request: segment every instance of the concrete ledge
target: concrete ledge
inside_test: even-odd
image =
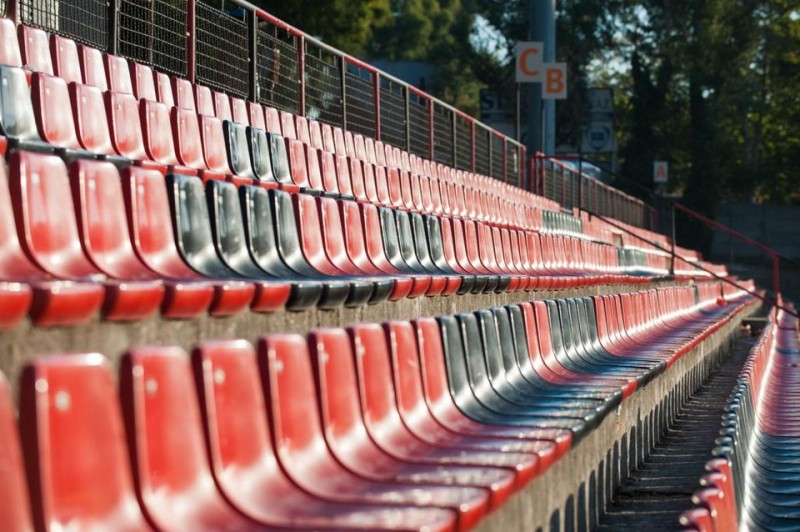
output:
[[[247,312],[232,317],[220,318],[205,316],[191,320],[165,320],[159,316],[146,321],[131,323],[119,323],[96,320],[84,326],[44,328],[34,327],[28,320],[9,331],[0,332],[0,368],[16,388],[16,379],[26,361],[38,355],[70,352],[98,352],[107,356],[115,363],[126,349],[139,345],[176,345],[188,350],[197,342],[209,339],[240,338],[254,341],[263,334],[283,332],[304,334],[317,327],[341,327],[360,322],[380,322],[388,320],[405,320],[471,311],[498,305],[546,299],[601,295],[636,291],[648,288],[687,284],[665,281],[658,281],[645,285],[608,285],[558,291],[540,291],[487,294],[409,299],[353,309],[342,309],[331,311],[281,312],[266,314]]]
[[[601,511],[610,500],[615,489],[644,458],[674,417],[678,409],[699,386],[712,369],[728,352],[743,320],[757,311],[759,305],[750,305],[681,358],[666,371],[644,387],[638,390],[618,407],[616,414],[610,415],[562,459],[494,514],[488,517],[477,529],[483,532],[534,531],[552,532],[592,530],[596,525]]]

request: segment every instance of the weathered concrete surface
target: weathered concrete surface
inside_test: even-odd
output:
[[[317,327],[341,327],[360,322],[380,322],[394,319],[403,320],[476,310],[493,306],[545,299],[608,294],[641,290],[642,285],[607,285],[595,287],[557,291],[540,291],[407,299],[354,309],[341,309],[332,311],[280,312],[269,314],[246,312],[236,316],[224,318],[203,317],[191,320],[166,320],[159,317],[137,323],[116,323],[97,320],[84,326],[72,327],[37,328],[26,322],[9,331],[0,332],[0,368],[16,387],[17,377],[26,361],[38,355],[55,353],[98,352],[106,355],[114,362],[130,347],[141,345],[176,345],[188,350],[197,342],[209,339],[240,338],[254,341],[263,334],[283,332],[304,334]],[[661,281],[645,287],[677,284]]]
[[[610,415],[562,459],[520,493],[516,494],[506,505],[479,525],[478,530],[482,532],[591,530],[597,526],[601,512],[610,502],[611,494],[641,461],[663,431],[675,418],[679,408],[701,384],[710,371],[729,348],[742,320],[757,310],[758,304],[747,308],[685,355],[666,371],[623,402],[614,414]]]

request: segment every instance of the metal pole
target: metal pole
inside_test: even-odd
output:
[[[186,78],[191,82],[195,84],[196,80],[196,0],[188,0],[187,4],[186,21],[187,42],[186,43],[186,61],[187,65]]]
[[[542,83],[529,83],[527,90],[527,95],[529,104],[528,115],[528,151],[532,153],[541,152],[552,154],[555,150],[555,102],[549,102],[545,104],[542,98]],[[553,62],[555,58],[555,0],[529,0],[529,41],[544,42],[543,58],[545,62]]]
[[[780,255],[773,255],[773,282],[774,286],[775,298],[777,300],[779,299],[780,291]]]
[[[305,40],[305,36],[301,35],[298,39],[298,65],[299,87],[299,116],[306,116],[306,92],[305,69],[305,49],[306,45]]]
[[[671,239],[671,257],[669,271],[669,275],[674,278],[675,274],[676,252],[676,210],[673,204],[671,208],[671,232],[672,230]]]
[[[374,86],[374,92],[373,96],[375,104],[375,126],[376,130],[375,137],[376,140],[382,140],[381,137],[381,83],[380,74],[376,72],[372,75]]]
[[[118,27],[119,5],[119,0],[110,0],[108,4],[107,25],[108,36],[107,37],[107,50],[110,55],[119,55],[119,40]]]
[[[249,51],[250,59],[248,73],[249,82],[248,85],[248,98],[254,102],[259,102],[258,56],[258,17],[256,12],[252,11],[247,13],[248,35]]]

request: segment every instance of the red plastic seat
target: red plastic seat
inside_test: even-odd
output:
[[[207,116],[215,116],[214,103],[211,89],[209,87],[201,85],[195,85],[195,96],[197,107],[197,114]]]
[[[103,308],[106,319],[123,321],[138,320],[151,316],[159,307],[163,299],[164,287],[159,281],[134,281],[127,279],[107,280],[88,260],[81,247],[66,167],[62,161],[56,156],[17,152],[12,155],[10,182],[10,190],[17,212],[17,225],[22,247],[36,265],[56,278],[79,280],[97,280],[103,282],[106,288],[106,295]]]
[[[230,98],[233,122],[241,124],[248,127],[250,124],[248,107],[244,99],[233,97]]]
[[[269,106],[264,106],[265,119],[266,129],[267,132],[272,133],[282,136],[281,123],[278,111],[274,108]]]
[[[149,66],[140,64],[135,62],[130,62],[130,75],[133,93],[138,100],[145,99],[154,101],[158,101],[153,72]]]
[[[14,406],[9,387],[4,375],[0,374],[0,471],[4,472],[0,478],[0,498],[3,502],[3,510],[0,514],[0,529],[11,531],[22,531],[33,530],[26,480]]]
[[[175,105],[171,79],[167,74],[160,72],[154,72],[154,81],[156,89],[157,101],[165,104],[172,108]]]
[[[207,116],[200,116],[200,129],[204,158],[206,167],[212,172],[223,175],[238,185],[243,184],[252,184],[253,180],[238,176],[234,176],[229,164],[228,159],[223,128],[221,119]]]
[[[132,84],[130,71],[127,60],[121,57],[109,54],[104,54],[104,62],[108,79],[109,90],[126,94],[134,94]]]
[[[134,349],[123,355],[120,372],[120,394],[134,471],[137,492],[148,520],[159,530],[253,530],[258,524],[235,511],[225,500],[217,489],[211,474],[204,446],[200,413],[192,379],[192,371],[188,356],[178,347]]]
[[[140,102],[132,95],[108,91],[104,93],[107,118],[109,122],[109,133],[114,150],[119,154],[146,168],[158,170],[163,175],[167,170],[167,165],[152,161],[145,150],[140,113]],[[148,103],[154,103],[146,100],[141,100],[143,112],[145,111]],[[160,138],[157,126],[153,125],[157,140]],[[157,151],[157,155],[162,155],[161,151]],[[157,142],[155,146],[162,146]],[[169,150],[165,145],[164,150]],[[153,122],[157,121],[155,116]]]
[[[33,513],[37,529],[46,530],[68,529],[101,530],[143,530],[149,527],[141,511],[134,492],[116,386],[109,364],[101,354],[69,354],[44,357],[35,360],[23,369],[20,385],[20,425],[25,450]],[[3,498],[6,510],[8,500]]]
[[[34,324],[42,326],[55,325],[70,325],[84,323],[92,318],[100,308],[103,301],[104,288],[96,283],[72,282],[55,280],[31,262],[21,248],[16,230],[16,225],[8,183],[5,163],[0,161],[0,251],[0,310],[0,320],[5,328],[14,325],[29,311]],[[11,155],[13,163],[18,155]]]
[[[199,120],[207,117],[197,115],[194,111],[173,107],[171,113],[173,133],[176,143],[176,155],[180,163],[186,167],[197,170],[204,181],[210,179],[225,180],[227,174],[209,171],[204,157]]]
[[[166,168],[166,172],[184,175],[196,175],[196,170],[180,165],[176,155],[170,116],[170,108],[162,103],[142,99],[139,103],[143,145],[148,159]],[[136,126],[132,124],[128,127],[132,128]]]
[[[119,173],[112,163],[81,161],[74,164],[71,169],[71,179],[81,240],[88,258],[98,269],[110,277],[138,280],[154,280],[159,278],[153,271],[146,267],[136,255],[131,244],[130,233],[125,211],[125,205]],[[166,290],[161,309],[163,316],[170,318],[187,318],[196,317],[206,312],[211,304],[215,289],[209,283],[162,279]]]
[[[173,77],[171,80],[174,97],[174,105],[182,109],[197,111],[194,92],[194,85],[189,80],[178,77]]]
[[[81,70],[77,46],[74,40],[66,38],[60,35],[52,34],[50,37],[50,49],[51,55],[54,65],[54,71],[55,75],[63,79],[68,83],[74,82],[79,83],[83,83],[83,78]]]
[[[87,85],[95,87],[103,91],[108,91],[108,86],[102,54],[98,49],[83,45],[78,45],[78,50],[83,82]]]
[[[213,115],[221,121],[227,120],[232,122],[233,118],[229,96],[223,92],[213,91],[213,98],[215,115]]]
[[[13,21],[7,18],[0,18],[0,64],[15,67],[22,67],[21,53],[18,40],[16,27]]]
[[[22,61],[24,66],[29,69],[53,75],[54,71],[49,46],[49,37],[47,33],[40,29],[22,25],[17,26]]]
[[[255,351],[249,343],[239,340],[206,342],[195,348],[192,355],[211,462],[211,468],[218,485],[228,500],[241,511],[264,523],[319,528],[342,527],[350,528],[389,529],[403,526],[395,509],[382,506],[330,502],[307,493],[291,481],[280,467],[273,448]],[[312,396],[306,403],[317,409]]]
[[[170,210],[164,178],[158,172],[132,167],[123,172],[123,191],[133,247],[137,255],[148,268],[157,273],[160,277],[181,280],[206,280],[215,286],[215,295],[209,312],[217,317],[236,314],[248,308],[255,294],[255,287],[251,284],[240,281],[206,279],[190,268],[179,256],[172,227]]]
[[[85,149],[97,155],[109,156],[114,157],[119,155],[112,144],[109,129],[109,124],[106,113],[106,108],[103,101],[103,93],[99,88],[88,85],[73,83],[68,86],[74,122],[75,132],[80,145]]]
[[[32,77],[31,92],[38,130],[42,139],[54,146],[66,149],[83,149],[78,140],[71,112],[65,112],[70,106],[70,98],[67,83],[64,79],[39,72],[35,72]]]
[[[297,335],[275,335],[260,338],[258,350],[259,364],[265,389],[266,404],[270,414],[278,459],[291,479],[305,490],[320,497],[351,503],[382,503],[421,500],[415,486],[402,486],[364,479],[349,471],[330,454],[325,443],[320,419],[310,358],[305,339]],[[456,523],[456,516],[451,512],[439,509],[409,506],[403,511],[408,528],[431,526],[438,529],[453,529]],[[446,490],[431,488],[431,502],[437,499],[442,502],[454,500]],[[478,492],[477,500],[472,504],[480,514],[486,497]]]
[[[344,329],[319,329],[309,334],[309,346],[315,363],[325,437],[331,451],[341,463],[359,475],[368,478],[419,483],[443,483],[459,486],[481,487],[491,496],[491,508],[498,508],[513,491],[514,477],[512,472],[497,468],[486,468],[454,464],[442,464],[419,457],[409,460],[401,458],[387,451],[375,441],[367,431],[359,397],[364,393],[359,387],[351,341]]]
[[[254,102],[248,101],[247,106],[249,117],[249,125],[257,129],[266,130],[266,123],[264,113],[264,108],[259,104]]]

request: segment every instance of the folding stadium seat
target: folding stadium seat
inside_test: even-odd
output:
[[[491,509],[498,508],[511,494],[514,488],[515,476],[513,472],[502,468],[455,464],[443,464],[439,461],[418,456],[409,459],[401,458],[383,448],[367,431],[359,398],[360,394],[351,340],[345,330],[337,329],[325,329],[312,332],[309,336],[309,345],[314,360],[320,393],[322,419],[326,441],[333,455],[343,464],[362,477],[373,479],[405,482],[445,484],[483,488],[491,494]],[[288,350],[289,346],[276,352],[276,358],[283,363],[288,359],[296,364],[302,363],[298,355]]]
[[[295,526],[319,529],[333,528],[382,530],[409,526],[399,518],[407,517],[410,510],[352,503],[331,502],[314,496],[295,485],[280,466],[273,448],[257,360],[252,346],[246,342],[234,340],[206,342],[193,349],[192,358],[210,457],[211,471],[225,498],[241,512],[260,522],[280,526]],[[478,490],[458,490],[463,495],[464,515],[471,517],[475,514],[480,517],[485,496]],[[392,484],[355,480],[350,487],[366,484],[375,488],[375,492],[388,492]],[[301,404],[311,406],[309,412],[317,412],[313,389],[311,396],[296,395]],[[447,503],[441,495],[430,500],[443,506]],[[314,384],[309,372],[303,385]],[[435,491],[456,491],[450,488],[435,487]],[[473,524],[462,519],[462,525]],[[404,495],[398,488],[394,493]]]
[[[17,26],[19,41],[22,61],[24,66],[28,69],[53,75],[54,71],[49,46],[49,36],[44,30],[22,25]]]
[[[136,281],[126,278],[108,279],[88,260],[81,247],[66,167],[60,159],[54,156],[15,152],[10,157],[10,191],[14,202],[22,248],[37,266],[56,278],[76,280],[96,280],[105,284],[106,294],[103,310],[106,319],[125,321],[144,319],[152,315],[159,307],[163,299],[164,287],[159,281]]]
[[[102,53],[98,49],[84,45],[78,45],[78,50],[83,82],[87,85],[97,88],[104,92],[108,90],[108,85]]]
[[[270,133],[282,135],[281,122],[280,117],[278,112],[275,108],[268,106],[264,106],[265,120],[266,126],[265,130]]]
[[[30,261],[23,251],[18,240],[11,198],[9,191],[5,162],[1,162],[0,167],[0,255],[0,322],[3,328],[13,326],[29,312],[34,324],[40,326],[81,324],[89,320],[97,313],[103,301],[103,286],[90,282],[72,282],[55,280]]]
[[[14,67],[22,67],[22,62],[16,26],[13,21],[7,18],[0,18],[0,65],[4,65]]]
[[[213,97],[215,116],[221,121],[227,120],[232,122],[233,118],[229,96],[223,92],[213,91]]]
[[[130,75],[133,93],[138,100],[145,99],[154,101],[158,101],[154,76],[151,67],[130,61]]]
[[[22,69],[4,66],[0,66],[0,100],[2,104],[0,111],[0,134],[9,148],[41,152],[51,152],[52,148],[45,142],[41,140],[37,130],[35,117],[31,100],[28,80],[25,73]]]
[[[109,90],[125,94],[133,94],[133,88],[131,79],[131,75],[127,60],[121,57],[110,54],[104,54],[104,61],[108,82]]]
[[[196,175],[196,169],[189,168],[180,164],[176,154],[176,145],[174,139],[169,107],[161,103],[142,99],[139,103],[140,118],[142,131],[142,143],[147,159],[160,166],[166,172],[187,175]],[[122,128],[132,129],[136,127],[135,122],[127,125],[117,124],[115,128],[117,132]],[[119,93],[109,92],[115,96],[120,96]],[[118,151],[123,151],[117,146]],[[137,161],[143,161],[140,157]],[[131,95],[128,100],[133,99]]]
[[[248,108],[244,99],[235,97],[230,97],[230,101],[232,110],[232,121],[245,127],[250,125]]]
[[[264,113],[264,108],[260,104],[251,101],[247,101],[247,106],[249,121],[249,126],[266,131],[266,123]]]
[[[274,437],[278,459],[292,480],[314,496],[349,503],[385,504],[389,501],[409,506],[403,511],[417,521],[423,516],[442,518],[446,516],[454,528],[459,517],[458,529],[466,529],[475,524],[487,512],[487,493],[474,487],[434,486],[423,478],[411,483],[393,478],[375,479],[373,475],[355,473],[338,461],[326,446],[324,429],[320,418],[311,361],[305,339],[295,335],[275,335],[261,338],[258,348],[259,366]],[[440,509],[424,508],[431,505],[445,507],[456,512]],[[427,500],[420,496],[420,491],[431,497]],[[494,470],[488,470],[487,475],[491,477]]]
[[[399,211],[394,212],[393,220],[389,209],[380,209],[382,228],[385,235],[394,228],[401,257],[403,262],[416,274],[431,274],[431,286],[427,295],[441,295],[445,296],[454,294],[460,289],[461,278],[453,275],[446,275],[440,271],[430,262],[427,245],[427,236],[423,231],[420,235],[415,234],[409,213]],[[388,240],[394,241],[395,235],[388,235]]]
[[[108,120],[101,90],[94,86],[71,83],[68,88],[75,132],[80,147],[92,153],[99,159],[106,160],[118,166],[126,166],[130,164],[130,159],[120,156],[115,150],[110,137]]]
[[[284,308],[291,295],[291,287],[289,283],[274,282],[244,277],[235,272],[222,262],[215,248],[211,230],[209,211],[203,184],[199,178],[169,174],[167,178],[167,189],[175,231],[175,237],[179,255],[194,270],[212,279],[231,280],[245,279],[255,287],[255,294],[251,303],[251,310],[258,312],[270,312]]]
[[[237,123],[229,121],[224,121],[223,126],[224,142],[227,155],[227,159],[233,176],[238,176],[237,181],[252,183],[258,179],[253,170],[247,132],[247,126]]]
[[[112,278],[154,280],[160,278],[142,263],[132,247],[120,176],[116,168],[108,163],[83,161],[74,164],[71,170],[71,179],[79,230],[84,251],[91,262],[102,272]],[[206,312],[211,304],[214,296],[214,287],[210,284],[198,281],[162,279],[166,292],[161,307],[162,315],[169,318],[187,318],[196,317]]]
[[[209,87],[197,84],[198,85],[194,85],[195,98],[197,106],[197,114],[214,117],[215,116],[214,100],[211,89]]]
[[[39,72],[35,72],[32,77],[31,89],[32,95],[32,100],[39,132],[42,139],[56,148],[56,154],[66,161],[70,161],[80,158],[89,159],[96,158],[93,153],[84,149],[78,139],[73,120],[73,113],[64,111],[70,107],[70,98],[67,83],[64,79]]]
[[[148,119],[150,123],[148,127],[152,132],[149,139],[152,143],[150,149],[156,148],[156,155],[170,161],[173,165],[177,166],[177,159],[169,159],[169,154],[172,138],[165,139],[166,134],[171,137],[168,112],[162,105],[145,100],[137,101],[133,95],[108,91],[103,94],[109,126],[109,135],[115,152],[136,164],[145,168],[158,170],[163,176],[167,171],[169,164],[161,163],[151,160],[146,150],[140,114],[140,102],[142,114],[148,115],[149,110],[153,110],[153,116]],[[171,153],[174,157],[174,145]],[[166,111],[167,117],[162,116]],[[161,128],[166,128],[166,132]]]
[[[184,109],[197,112],[196,102],[195,104],[194,85],[189,80],[178,77],[171,78],[172,89],[172,93],[174,96],[174,105],[182,109]]]
[[[53,62],[55,75],[63,79],[68,83],[83,83],[83,78],[81,70],[77,45],[74,40],[59,35],[53,34],[50,37],[50,51]]]
[[[171,107],[175,106],[175,101],[173,92],[171,79],[167,74],[159,72],[154,72],[154,81],[156,90],[157,100],[162,103]]]
[[[0,373],[0,469],[4,472],[0,482],[0,496],[3,503],[3,512],[0,512],[0,527],[4,530],[33,530],[33,524],[31,518],[29,500],[19,436],[17,429],[17,421],[9,385],[4,376]]]
[[[253,186],[243,186],[239,190],[245,233],[245,243],[254,262],[264,271],[282,279],[297,279],[293,287],[293,295],[299,302],[308,299],[318,299],[317,307],[327,309],[341,307],[347,299],[350,289],[348,283],[330,279],[319,282],[319,276],[308,267],[299,272],[291,269],[283,259],[282,253],[295,253],[302,255],[300,250],[291,251],[285,247],[292,243],[279,238],[277,225],[274,221],[270,196],[265,189]],[[287,217],[292,220],[293,211]],[[317,291],[321,285],[321,294]],[[310,286],[316,287],[313,291]]]
[[[24,368],[20,384],[20,426],[25,453],[34,519],[37,529],[48,530],[67,528],[95,529],[141,530],[150,528],[140,508],[134,491],[115,382],[109,365],[101,354],[53,355],[36,359]]]
[[[250,530],[258,528],[258,523],[246,517],[230,506],[217,489],[210,472],[202,433],[201,417],[192,381],[192,372],[189,359],[180,348],[161,347],[133,349],[122,357],[120,373],[120,395],[133,467],[137,494],[148,521],[160,530]]]

